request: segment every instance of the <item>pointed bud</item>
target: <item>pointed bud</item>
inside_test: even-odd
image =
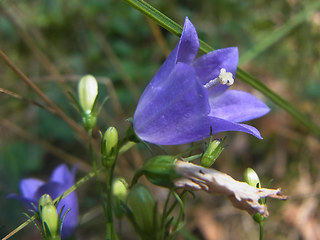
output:
[[[216,140],[210,141],[208,146],[206,150],[202,156],[201,161],[201,166],[209,168],[216,160],[219,156],[223,150],[225,148],[221,145],[223,145],[224,139],[221,140],[217,139]]]
[[[60,239],[59,226],[59,220],[56,208],[49,194],[45,194],[40,197],[39,202],[39,213],[44,233],[44,235],[50,239]]]
[[[261,186],[259,178],[255,171],[251,168],[247,168],[244,173],[244,178],[245,182],[246,182],[251,186],[258,188],[261,188]]]
[[[142,171],[149,181],[156,185],[157,185],[170,188],[172,187],[176,178],[180,177],[181,176],[177,174],[175,170],[175,164],[177,160],[174,156],[164,155],[160,155],[152,158],[145,163],[142,168]]]
[[[98,85],[96,79],[91,75],[86,75],[80,79],[80,81],[78,85],[78,92],[80,104],[86,114],[90,114],[92,110],[95,101],[98,93]]]
[[[157,214],[156,208],[157,206],[155,201],[152,195],[148,189],[143,185],[139,184],[135,184],[129,192],[127,200],[127,204],[130,209],[132,213],[132,219],[134,222],[136,227],[138,227],[137,231],[145,237],[142,239],[156,239],[157,232],[159,223],[159,219],[154,215]]]
[[[105,167],[107,167],[107,168],[112,166],[117,156],[118,152],[118,133],[115,127],[109,127],[106,131],[103,138],[102,145],[102,162]]]
[[[261,186],[259,178],[255,171],[251,168],[247,168],[244,173],[244,179],[249,185],[257,188],[261,188]],[[256,213],[252,216],[254,220],[254,221],[260,224],[264,223],[265,217],[260,214],[260,213]],[[265,204],[265,198],[261,198],[259,201],[260,204]]]
[[[125,203],[127,197],[128,189],[128,185],[125,179],[123,178],[115,178],[112,185],[113,200],[114,208],[115,215],[119,218],[122,217],[125,212],[125,210],[121,202]]]
[[[94,111],[94,107],[95,103],[98,93],[98,85],[96,79],[91,75],[86,75],[80,79],[78,86],[79,103],[83,111],[82,113],[83,115],[83,122],[86,129],[93,129],[93,128],[96,124],[97,119],[96,114]]]

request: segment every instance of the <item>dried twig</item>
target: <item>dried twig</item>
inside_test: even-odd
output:
[[[284,200],[288,198],[280,193],[280,189],[276,189],[256,188],[249,185],[247,183],[238,181],[226,174],[213,169],[206,168],[187,162],[181,161],[177,161],[175,171],[183,177],[175,181],[175,186],[179,188],[184,188],[194,190],[204,190],[210,193],[226,195],[231,201],[234,206],[238,208],[246,211],[250,214],[260,213],[264,216],[268,216],[267,206],[259,203],[259,199],[269,197]]]

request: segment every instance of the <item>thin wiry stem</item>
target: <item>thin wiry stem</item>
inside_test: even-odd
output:
[[[57,106],[55,104],[52,100],[48,98],[38,86],[21,71],[9,58],[1,49],[0,51],[0,59],[2,59],[5,63],[8,66],[29,86],[43,101],[55,111],[58,116],[62,119],[76,132],[84,139],[88,138],[84,130],[74,121],[70,118]]]

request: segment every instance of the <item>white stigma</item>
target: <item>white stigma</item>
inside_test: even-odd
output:
[[[229,86],[233,84],[234,82],[233,76],[231,72],[227,72],[225,68],[222,68],[218,77],[209,81],[209,82],[204,85],[205,88],[208,89],[213,87],[219,84],[227,85]]]

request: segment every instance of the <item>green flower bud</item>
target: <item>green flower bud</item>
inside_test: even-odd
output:
[[[155,201],[149,190],[145,186],[140,184],[135,184],[132,188],[128,195],[127,204],[130,209],[132,214],[132,218],[130,219],[134,221],[134,225],[137,229],[138,227],[137,232],[143,235],[142,239],[159,239],[155,237],[158,231],[158,227],[160,222],[157,215],[156,206],[157,206]]]
[[[46,237],[46,239],[60,239],[59,226],[59,220],[56,208],[49,194],[45,194],[40,197],[39,202],[39,213],[44,233]]]
[[[92,110],[94,104],[98,93],[98,85],[96,79],[91,75],[87,75],[83,77],[82,77],[78,85],[78,92],[80,104],[86,114],[90,114]]]
[[[119,218],[122,217],[125,212],[125,210],[123,207],[121,202],[125,202],[127,197],[128,189],[128,185],[124,178],[115,178],[112,185],[113,200],[114,208],[115,215]]]
[[[261,188],[261,186],[259,178],[255,171],[251,168],[247,168],[244,173],[244,178],[245,182],[246,182],[251,186],[258,188]]]
[[[152,158],[145,163],[142,168],[142,173],[146,176],[149,181],[156,185],[157,185],[170,188],[174,185],[174,180],[181,176],[176,173],[175,168],[175,164],[177,160],[175,157],[167,155],[160,155]]]
[[[209,168],[216,160],[219,156],[223,150],[224,148],[222,145],[224,141],[224,139],[222,140],[214,140],[212,141],[210,140],[208,147],[204,153],[201,159],[201,166]]]
[[[251,168],[247,168],[244,173],[244,179],[249,185],[257,188],[261,188],[261,184],[258,176],[255,171]],[[252,217],[253,217],[254,221],[258,223],[258,224],[262,224],[266,218],[259,213],[255,213]],[[265,204],[265,199],[263,198],[262,197],[259,201],[260,204]]]
[[[102,149],[102,161],[104,166],[107,167],[111,167],[113,164],[117,156],[118,152],[118,133],[115,127],[109,127],[106,131],[103,138]]]

